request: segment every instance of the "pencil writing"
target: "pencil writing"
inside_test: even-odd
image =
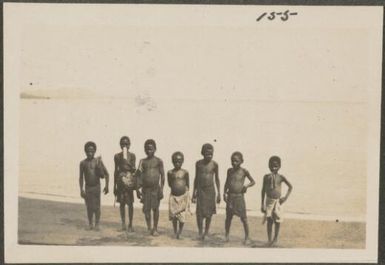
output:
[[[276,18],[280,18],[282,22],[283,21],[287,21],[288,20],[290,16],[298,15],[298,13],[296,12],[291,12],[288,10],[284,11],[286,12],[271,12],[269,13],[265,12],[260,15],[256,20],[258,22],[262,20],[265,16],[268,20],[275,20]]]

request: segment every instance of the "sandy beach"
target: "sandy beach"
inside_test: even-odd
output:
[[[136,208],[134,214],[134,233],[128,233],[120,231],[119,207],[102,206],[101,231],[86,231],[87,223],[85,206],[81,204],[34,199],[19,197],[18,240],[20,244],[55,245],[81,245],[85,246],[96,245],[113,245],[167,247],[265,247],[266,239],[266,226],[261,224],[262,218],[249,216],[250,235],[253,241],[250,245],[244,246],[242,242],[243,236],[243,228],[239,219],[234,217],[231,229],[230,242],[224,242],[224,215],[218,214],[213,217],[212,225],[209,238],[202,242],[197,239],[197,231],[195,219],[195,215],[190,216],[187,221],[181,239],[177,240],[173,237],[172,226],[166,211],[161,211],[160,215],[159,228],[160,235],[156,238],[147,234],[144,218],[141,209]],[[354,249],[365,248],[365,223],[359,222],[342,222],[286,219],[282,226],[278,248],[325,248]]]

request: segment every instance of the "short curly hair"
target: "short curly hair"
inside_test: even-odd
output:
[[[174,161],[177,156],[181,156],[184,161],[184,154],[182,152],[178,151],[173,153],[171,159],[172,157],[172,161]]]
[[[130,139],[128,136],[122,136],[120,139],[120,143],[119,141],[120,145],[124,140],[128,140],[129,144],[130,142],[131,144]]]
[[[155,140],[151,139],[147,139],[144,144],[144,148],[145,147],[148,145],[153,145],[156,150],[156,144]]]
[[[241,152],[237,151],[235,152],[233,152],[232,156],[231,154],[231,158],[235,156],[239,157],[243,163],[244,159],[243,161],[243,154]]]
[[[214,149],[213,145],[209,143],[206,143],[202,146],[201,153],[203,155],[205,150],[209,149],[214,150]]]
[[[280,157],[276,156],[272,156],[271,158],[270,156],[269,163],[269,168],[273,163],[274,162],[278,162],[279,166],[281,166],[281,161]]]
[[[91,146],[94,147],[95,151],[97,148],[97,147],[95,143],[91,141],[89,141],[85,143],[84,148],[85,152],[87,149],[87,148]]]

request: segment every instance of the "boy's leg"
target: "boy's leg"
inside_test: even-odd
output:
[[[87,215],[89,224],[89,228],[87,229],[92,230],[93,228],[93,207],[91,194],[88,194],[90,193],[86,191],[85,202],[87,211]]]
[[[226,242],[230,241],[229,240],[229,235],[231,223],[233,216],[231,213],[227,212],[226,213],[225,228],[225,232]]]
[[[94,208],[95,218],[95,230],[99,231],[99,224],[101,213],[101,194],[100,187],[97,192],[93,196],[92,194],[93,198],[92,207]]]
[[[204,237],[208,235],[209,230],[211,221],[211,218],[212,216],[208,217],[206,217],[205,226],[205,228]]]
[[[151,227],[151,210],[147,211],[145,213],[145,218],[147,226],[147,230],[151,233],[152,228]]]
[[[128,231],[131,232],[133,231],[132,227],[133,213],[133,203],[129,203],[128,206],[128,212],[129,218]]]
[[[157,226],[158,228],[159,214],[159,208],[157,208],[153,210],[153,216],[154,222],[153,235],[155,236],[159,235],[158,233]]]
[[[175,236],[177,233],[177,219],[175,216],[172,220],[173,228]]]
[[[275,233],[274,238],[272,244],[273,244],[277,243],[280,229],[280,223],[278,222],[274,222],[275,226]]]
[[[184,222],[180,222],[179,220],[179,231],[177,235],[177,236],[179,240],[179,237],[182,232],[184,226]]]
[[[142,195],[143,211],[144,213],[147,226],[147,230],[152,236],[151,218],[151,202],[148,195],[149,195],[148,191],[146,189],[142,189]]]
[[[99,230],[99,224],[101,213],[100,208],[97,208],[95,211],[95,230]]]
[[[267,226],[268,242],[271,243],[272,241],[272,233],[273,219],[270,217],[268,217],[267,220]]]
[[[197,223],[199,235],[199,238],[202,239],[203,229],[203,219],[198,212],[196,216],[197,218]]]
[[[122,230],[123,230],[127,229],[125,227],[125,203],[121,201],[120,204],[120,214],[122,226]]]
[[[245,237],[244,243],[248,243],[247,242],[249,239],[249,230],[247,217],[245,216],[246,217],[241,217],[241,221],[242,221],[244,227]]]
[[[89,224],[89,229],[92,230],[93,228],[93,211],[91,206],[87,204],[86,207],[87,211],[87,215]]]

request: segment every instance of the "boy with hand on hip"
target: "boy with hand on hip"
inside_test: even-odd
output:
[[[226,229],[226,241],[229,242],[229,235],[231,223],[234,214],[235,215],[239,216],[243,224],[245,235],[244,244],[248,244],[250,240],[249,239],[249,228],[247,220],[244,193],[246,193],[247,189],[255,184],[254,180],[246,169],[242,168],[241,165],[243,162],[243,157],[242,153],[238,152],[234,152],[231,157],[231,162],[233,167],[228,169],[226,182],[224,188],[224,201],[227,203],[226,212],[225,231]],[[247,178],[249,182],[246,186],[244,183],[246,178]]]
[[[269,160],[269,166],[271,173],[264,176],[262,190],[261,194],[262,198],[261,203],[261,211],[265,214],[265,218],[267,222],[268,246],[273,246],[277,244],[280,229],[280,225],[282,221],[282,210],[281,206],[287,199],[292,191],[293,188],[290,182],[282,175],[277,173],[281,166],[281,159],[277,156],[272,156]],[[285,196],[281,198],[281,184],[284,183],[288,186],[288,190]],[[272,233],[273,223],[275,226],[275,231],[274,238],[272,238]]]

